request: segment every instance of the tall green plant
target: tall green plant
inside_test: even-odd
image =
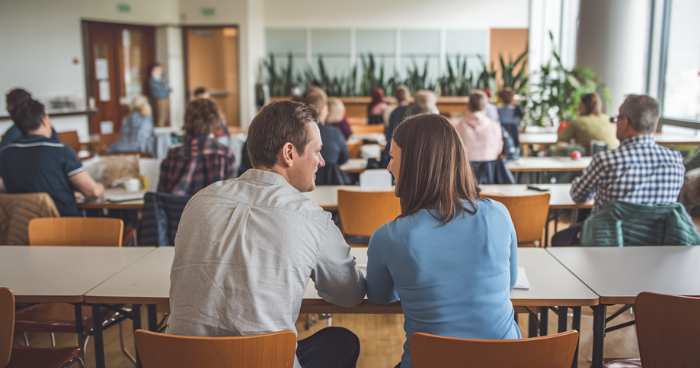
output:
[[[468,69],[468,56],[464,55],[457,55],[454,59],[454,66],[449,57],[446,60],[446,74],[439,77],[437,82],[440,95],[447,96],[465,96],[469,94],[474,87],[474,77],[473,72]]]
[[[499,54],[500,74],[500,88],[509,88],[517,94],[526,94],[527,92],[528,77],[527,72],[527,62],[528,50],[526,49],[513,60],[510,54],[506,62],[502,54]]]

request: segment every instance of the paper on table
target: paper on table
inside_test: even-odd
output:
[[[522,289],[526,290],[530,288],[530,284],[524,267],[519,266],[518,269],[517,279],[515,284],[512,289]]]
[[[105,199],[110,202],[121,202],[139,200],[143,199],[145,193],[139,192],[134,193],[124,192],[117,193],[108,193],[105,195]]]

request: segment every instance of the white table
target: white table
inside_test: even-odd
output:
[[[506,167],[513,173],[550,173],[555,172],[559,173],[570,172],[580,172],[590,165],[592,157],[583,157],[577,160],[567,157],[522,157],[520,158],[506,163]]]

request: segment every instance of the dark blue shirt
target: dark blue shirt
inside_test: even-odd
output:
[[[74,190],[69,178],[85,170],[72,149],[47,137],[32,135],[28,135],[0,149],[0,176],[8,193],[26,193],[47,192],[52,198],[61,216],[80,216],[74,196]]]

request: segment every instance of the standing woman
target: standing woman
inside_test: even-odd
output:
[[[388,168],[396,180],[396,194],[401,200],[401,213],[398,218],[375,231],[370,240],[368,252],[367,293],[370,303],[386,304],[400,300],[405,317],[405,329],[407,341],[413,333],[422,332],[461,338],[514,339],[521,337],[510,298],[510,291],[517,278],[517,242],[514,227],[507,210],[502,204],[486,199],[479,199],[474,178],[460,138],[448,120],[440,115],[422,114],[407,119],[396,128],[391,146],[391,160]],[[411,358],[406,340],[400,368],[411,368]]]
[[[161,63],[156,63],[151,66],[149,76],[149,87],[150,97],[156,109],[156,118],[157,126],[161,127],[167,125],[169,121],[169,96],[172,90],[163,76],[163,69]]]

